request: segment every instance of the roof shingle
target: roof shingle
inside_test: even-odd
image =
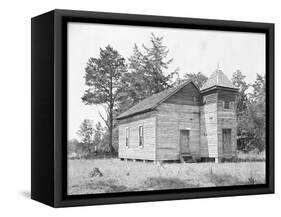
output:
[[[201,89],[200,89],[201,91],[209,88],[215,86],[226,87],[235,89],[231,82],[223,72],[222,70],[218,69],[214,71],[208,79],[203,85]]]

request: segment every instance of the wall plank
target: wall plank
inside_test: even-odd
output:
[[[158,113],[157,118],[157,141],[158,139],[157,148],[157,160],[178,160],[180,151],[180,138],[180,129],[186,129],[190,130],[190,148],[191,154],[195,156],[199,156],[200,133],[199,128],[199,106],[182,105],[176,104],[166,103],[162,103],[157,109]]]
[[[200,93],[198,89],[191,83],[189,83],[179,91],[170,97],[166,100],[165,99],[165,103],[168,103],[182,105],[196,105],[198,106],[200,102]]]
[[[156,138],[155,132],[156,122],[156,117],[151,117],[149,118],[145,118],[141,119],[131,122],[120,124],[119,125],[119,158],[138,159],[151,160],[155,160]],[[144,134],[144,146],[142,147],[139,146],[139,126],[143,126]],[[127,126],[130,132],[129,141],[129,146],[127,149],[125,142],[125,134],[126,128]]]

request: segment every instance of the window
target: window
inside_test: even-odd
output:
[[[130,132],[129,134],[129,129],[128,126],[125,130],[125,142],[127,149],[129,146],[129,136]]]
[[[207,104],[206,103],[206,98],[207,97],[203,96],[203,105]]]
[[[224,101],[224,109],[230,109],[230,102],[228,101]]]
[[[139,126],[139,146],[142,147],[144,146],[144,135],[143,126]]]

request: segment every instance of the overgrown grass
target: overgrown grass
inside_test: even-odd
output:
[[[197,163],[191,164],[173,163],[158,165],[152,163],[130,162],[121,161],[118,159],[98,159],[94,160],[68,160],[68,194],[82,194],[103,193],[114,192],[137,191],[143,191],[169,189],[195,188],[206,187],[221,186],[240,185],[265,183],[265,162],[248,162],[226,163]],[[103,175],[100,177],[92,177],[88,174],[95,168],[99,168]]]
[[[266,157],[265,155],[265,151],[259,153],[256,151],[249,152],[245,153],[246,152],[239,151],[237,155],[237,161],[242,162],[254,162],[265,161]]]
[[[208,174],[206,174],[207,178],[216,186],[223,186],[236,185],[240,185],[244,184],[243,182],[238,179],[240,178],[231,175],[227,173],[219,174],[213,172],[212,168],[210,168],[210,170]]]

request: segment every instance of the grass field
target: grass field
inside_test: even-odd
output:
[[[265,182],[265,162],[248,162],[226,163],[214,164],[216,163],[195,163],[191,164],[173,163],[169,163],[160,165],[152,163],[134,162],[121,161],[118,159],[103,159],[89,160],[75,159],[73,160],[68,160],[68,194],[87,194],[130,191],[136,191],[170,189],[191,188],[234,185],[259,184]],[[98,168],[102,172],[103,176],[99,177],[90,177],[90,173],[94,168]]]

